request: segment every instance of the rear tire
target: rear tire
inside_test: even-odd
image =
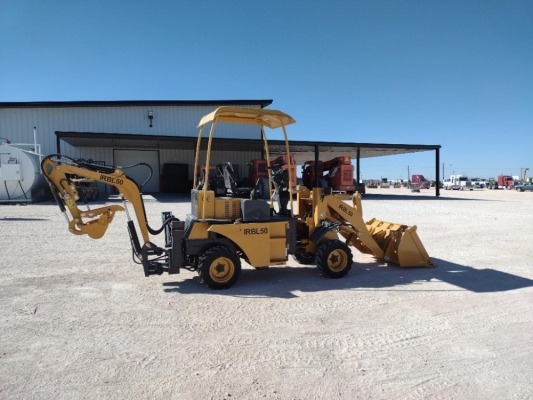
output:
[[[312,265],[316,264],[315,255],[312,253],[303,252],[298,252],[294,254],[293,255],[293,259],[297,261],[299,264],[306,265]]]
[[[241,264],[240,260],[236,254],[225,246],[215,246],[206,250],[203,255],[199,257],[198,268],[198,273],[203,283],[210,288],[216,290],[230,288],[237,280],[241,271]]]
[[[353,258],[351,250],[345,243],[338,240],[330,240],[320,245],[317,251],[315,259],[317,266],[322,273],[324,275],[331,278],[340,278],[346,275],[350,270],[353,262]]]

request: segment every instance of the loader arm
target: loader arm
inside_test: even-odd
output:
[[[322,231],[334,228],[346,239],[346,243],[355,247],[363,253],[370,254],[379,259],[406,267],[428,267],[433,266],[428,254],[416,233],[416,226],[410,226],[382,221],[375,219],[364,222],[362,212],[361,196],[357,192],[353,197],[351,206],[336,196],[332,195],[322,196],[315,202],[314,221],[315,226],[323,226]],[[319,240],[320,231],[318,229],[314,241]]]
[[[378,258],[384,258],[384,253],[372,236],[368,230],[362,216],[362,208],[360,196],[354,196],[355,201],[352,208],[337,196],[327,195],[324,199],[318,206],[318,212],[314,213],[315,217],[323,215],[325,220],[337,229],[342,236],[346,238],[348,243],[364,253],[371,254]],[[320,223],[317,219],[314,224],[318,225]]]

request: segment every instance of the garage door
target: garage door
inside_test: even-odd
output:
[[[159,192],[159,152],[154,150],[114,150],[114,165],[122,167],[127,167],[141,162],[146,163],[152,168],[152,176],[148,182],[142,187],[142,193],[150,193]],[[150,170],[145,166],[140,165],[123,170],[126,174],[140,185],[149,178]]]

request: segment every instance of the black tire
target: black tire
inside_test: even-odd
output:
[[[206,250],[203,255],[199,257],[198,268],[198,273],[202,282],[211,289],[225,289],[231,287],[237,280],[241,271],[241,263],[239,257],[231,250],[224,246],[215,246]]]
[[[322,274],[331,278],[340,278],[346,275],[350,271],[353,262],[353,258],[351,250],[345,243],[338,240],[331,240],[324,243],[319,246],[316,254],[315,261]]]
[[[306,265],[314,265],[316,264],[315,255],[312,253],[302,252],[298,252],[292,255],[293,259],[296,260],[299,264]]]

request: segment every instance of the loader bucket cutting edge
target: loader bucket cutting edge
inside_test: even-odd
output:
[[[409,226],[372,219],[366,223],[368,231],[376,242],[384,252],[384,261],[394,263],[404,267],[432,267],[433,265],[426,250],[416,232],[416,226]]]

